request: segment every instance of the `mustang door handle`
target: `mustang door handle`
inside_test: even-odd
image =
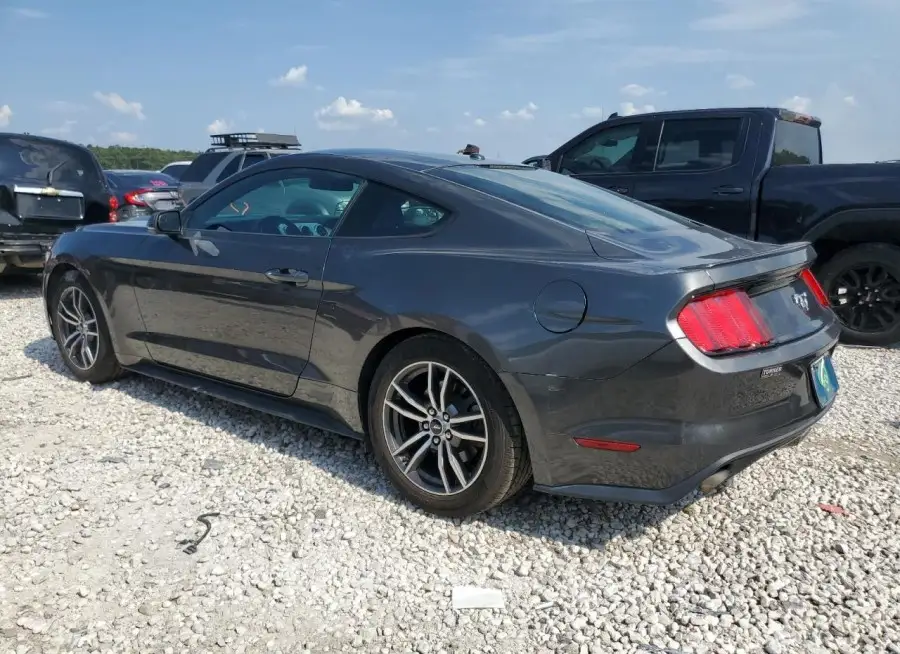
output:
[[[309,281],[308,273],[304,271],[293,269],[273,269],[265,272],[265,276],[272,282],[293,284],[299,286],[305,286]]]
[[[718,195],[731,195],[740,194],[744,192],[744,188],[730,185],[726,185],[715,188],[715,193]]]

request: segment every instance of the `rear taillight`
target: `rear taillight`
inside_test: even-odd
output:
[[[800,276],[822,307],[829,307],[829,301],[827,295],[821,285],[810,270],[808,268],[803,270]]]
[[[145,188],[125,193],[124,198],[126,203],[135,206],[140,206],[145,207],[149,204],[142,198],[143,194],[152,192],[152,189],[147,189]]]
[[[701,351],[707,354],[721,354],[738,351],[752,350],[768,344],[774,339],[770,329],[746,292],[733,289],[716,292],[696,298],[683,308],[677,318],[677,323],[689,341]]]
[[[111,222],[116,222],[118,219],[117,211],[119,207],[119,202],[116,196],[109,196],[109,211],[108,220]]]

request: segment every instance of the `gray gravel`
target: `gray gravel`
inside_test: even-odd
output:
[[[480,518],[461,522],[433,518],[399,501],[359,444],[136,377],[96,389],[67,375],[48,335],[35,284],[6,281],[0,291],[0,652],[243,652],[354,651],[377,652],[758,652],[900,652],[900,352],[842,349],[837,358],[843,390],[833,413],[802,446],[776,453],[746,472],[721,495],[667,509],[607,505],[530,495]],[[451,590],[458,585],[488,586],[504,591],[505,610],[451,610]],[[198,514],[220,512],[194,556],[177,543],[203,533]],[[817,504],[840,505],[847,515],[832,515]]]

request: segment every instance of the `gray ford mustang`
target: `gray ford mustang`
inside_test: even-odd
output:
[[[773,449],[798,442],[831,406],[838,386],[831,358],[840,328],[809,268],[815,252],[805,243],[777,246],[750,242],[576,180],[533,167],[451,156],[391,151],[340,150],[287,155],[249,168],[209,190],[181,211],[161,212],[142,222],[94,225],[60,236],[48,258],[43,287],[49,325],[68,369],[79,379],[102,384],[132,371],[343,435],[368,439],[382,468],[405,499],[435,514],[464,517],[493,507],[532,484],[538,491],[599,500],[668,504],[699,489],[708,492]]]

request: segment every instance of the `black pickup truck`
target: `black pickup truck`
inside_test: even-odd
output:
[[[884,346],[900,342],[900,165],[895,163],[823,164],[819,119],[782,109],[764,108],[738,108],[660,112],[623,117],[615,115],[581,133],[547,156],[532,157],[523,162],[565,174],[752,240],[776,243],[810,241],[817,251],[816,273],[844,327],[844,342]]]

